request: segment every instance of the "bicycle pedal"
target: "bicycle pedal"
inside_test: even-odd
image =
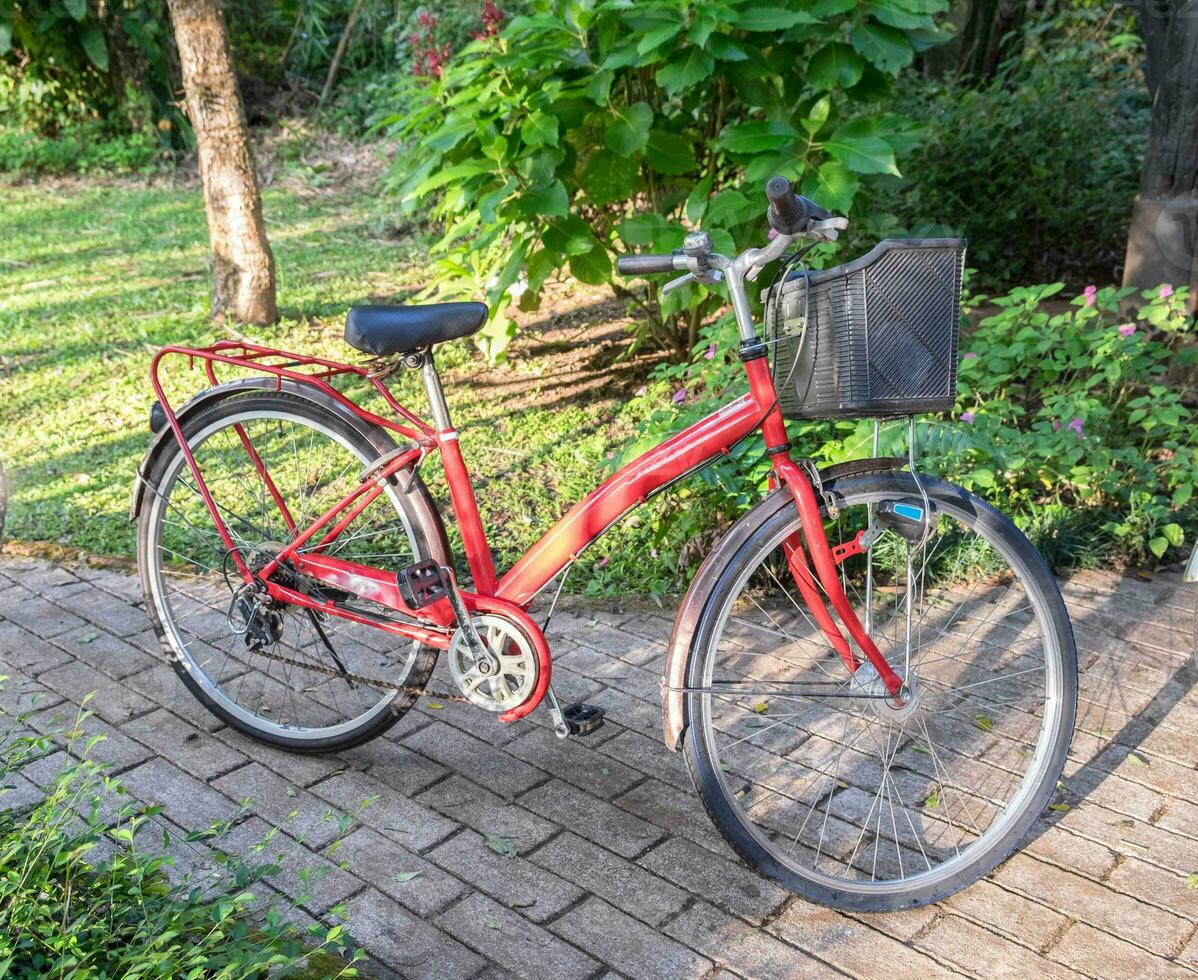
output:
[[[581,703],[572,703],[562,708],[562,716],[572,736],[583,736],[591,734],[603,726],[605,710],[597,705]]]
[[[404,602],[413,610],[425,607],[448,595],[448,589],[438,563],[433,560],[425,560],[400,569],[397,573],[397,584]]]

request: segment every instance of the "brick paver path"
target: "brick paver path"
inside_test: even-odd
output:
[[[250,847],[273,824],[282,830],[270,851],[287,850],[289,872],[271,882],[297,895],[296,868],[319,865],[336,828],[323,815],[357,811],[360,800],[372,798],[337,852],[337,862],[296,915],[320,917],[345,902],[351,931],[371,953],[370,971],[416,978],[531,977],[789,978],[813,975],[1173,977],[1198,973],[1198,891],[1186,878],[1198,870],[1198,676],[1193,663],[1196,590],[1167,575],[1152,582],[1099,574],[1080,574],[1064,586],[1078,637],[1082,674],[1079,727],[1065,781],[1071,808],[1047,814],[1024,849],[990,877],[939,906],[888,916],[846,916],[792,897],[738,863],[708,822],[681,761],[660,742],[660,671],[671,612],[633,604],[568,607],[551,628],[557,686],[568,699],[586,699],[607,709],[607,725],[590,738],[559,742],[541,715],[506,727],[478,709],[424,703],[383,738],[340,757],[302,757],[275,751],[223,728],[190,697],[159,653],[133,577],[113,571],[0,558],[0,672],[10,676],[0,703],[9,712],[38,707],[31,725],[49,731],[94,690],[89,730],[108,736],[94,751],[138,798],[166,806],[164,817],[180,829],[198,828],[249,807],[225,848]],[[37,774],[54,771],[49,759],[9,793],[4,805],[37,800]],[[487,834],[507,838],[519,853],[505,857],[486,845]]]

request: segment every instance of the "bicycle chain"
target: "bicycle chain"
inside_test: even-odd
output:
[[[426,695],[430,698],[464,704],[471,704],[469,699],[460,694],[441,692],[430,689],[425,685],[404,685],[380,679],[372,678],[346,671],[325,667],[291,658],[259,648],[255,652],[260,655],[287,665],[304,669],[336,678],[340,678],[372,686],[420,696]]]

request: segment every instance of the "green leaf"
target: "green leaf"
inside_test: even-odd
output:
[[[778,7],[761,7],[751,6],[744,10],[726,13],[728,22],[743,30],[777,32],[802,24],[813,24],[818,22],[809,13]]]
[[[759,715],[767,713],[769,707],[768,702],[762,701],[753,705],[752,712]]]
[[[986,714],[977,714],[974,719],[974,723],[977,728],[984,732],[988,732],[992,730],[993,726],[993,722]]]
[[[720,139],[719,146],[732,153],[752,154],[788,148],[801,134],[792,126],[782,121],[753,121],[726,128]]]
[[[1198,889],[1198,872],[1191,872],[1186,879],[1186,887],[1191,890]]]
[[[819,131],[827,120],[830,112],[830,99],[829,95],[824,95],[813,104],[806,117],[801,122],[802,126],[809,134],[813,135]]]
[[[95,23],[85,23],[78,28],[78,35],[80,43],[92,64],[102,72],[107,72],[109,65],[109,55],[106,41],[101,29]]]
[[[859,181],[856,175],[837,159],[831,159],[824,162],[816,172],[810,173],[805,177],[802,186],[802,193],[831,211],[846,213],[850,208],[859,188]]]
[[[850,37],[854,49],[877,67],[894,76],[913,59],[914,50],[903,33],[895,28],[873,23],[866,23],[855,26]]]
[[[927,809],[933,809],[938,808],[941,804],[941,797],[939,791],[934,790],[924,801],[923,806]]]
[[[1048,805],[1048,809],[1057,812],[1067,812],[1072,808],[1070,804],[1063,802],[1056,802]]]
[[[854,120],[839,127],[824,145],[827,152],[855,172],[865,174],[885,173],[899,175],[893,149],[887,141],[879,136],[870,134],[871,125],[861,120]]]
[[[709,197],[713,184],[713,176],[709,173],[697,182],[687,199],[685,206],[685,212],[687,217],[691,222],[698,223],[705,214]]]
[[[609,99],[610,91],[614,76],[614,72],[610,70],[600,70],[593,73],[584,88],[584,95],[598,104],[606,104]]]
[[[405,871],[396,873],[391,876],[392,881],[399,883],[404,883],[412,880],[420,876],[422,872],[418,870],[413,871]]]
[[[1157,536],[1149,540],[1148,545],[1151,552],[1158,558],[1162,558],[1168,548],[1169,543],[1167,539],[1163,537]]]
[[[700,47],[691,46],[674,56],[655,73],[656,81],[672,96],[685,89],[694,85],[710,76],[714,68],[715,59]]]
[[[438,128],[435,133],[426,140],[425,144],[432,149],[446,152],[456,147],[465,137],[474,133],[476,125],[474,117],[455,112],[448,115]]]
[[[684,26],[681,21],[673,21],[650,28],[641,37],[637,45],[637,52],[643,55],[659,47],[672,39],[681,31]]]
[[[617,111],[615,121],[610,124],[605,135],[606,144],[612,150],[622,156],[630,156],[644,149],[648,141],[650,128],[653,120],[653,111],[647,102],[638,102]]]
[[[1129,752],[1126,757],[1126,761],[1133,767],[1144,767],[1148,765],[1147,761],[1142,757],[1133,752]]]
[[[695,168],[696,163],[693,143],[680,135],[659,130],[653,130],[650,135],[644,154],[645,160],[652,169],[662,174],[673,175],[688,173]]]
[[[524,192],[519,201],[521,213],[532,219],[565,216],[568,210],[569,200],[565,187],[560,180],[555,179],[549,185],[535,185]]]
[[[1175,489],[1172,498],[1172,504],[1175,509],[1183,507],[1192,497],[1194,489],[1193,483],[1186,482],[1180,485]]]
[[[708,40],[718,24],[718,16],[710,9],[699,5],[687,34],[688,40],[700,47],[706,47]]]
[[[534,147],[547,145],[558,146],[558,122],[554,117],[540,111],[536,111],[526,118],[521,126],[521,136],[525,143]]]
[[[1184,539],[1184,532],[1181,526],[1175,523],[1168,523],[1161,528],[1161,532],[1173,547],[1180,547]]]
[[[627,244],[633,246],[650,246],[660,239],[668,229],[668,225],[664,217],[656,213],[649,212],[632,217],[624,221],[619,228],[621,239]]]
[[[484,841],[487,847],[496,853],[506,858],[511,858],[516,856],[518,852],[516,845],[512,839],[504,836],[492,834],[487,834]]]
[[[6,20],[0,20],[0,56],[7,54],[11,48],[12,38],[12,26],[10,21]]]
[[[749,59],[749,55],[736,41],[724,34],[714,34],[708,40],[705,49],[719,60],[731,62],[742,62]]]
[[[752,201],[739,191],[727,189],[716,194],[709,202],[704,219],[704,226],[731,227],[741,224],[761,215],[762,209],[759,202]]]
[[[604,148],[593,154],[587,162],[580,176],[582,189],[591,202],[599,205],[628,200],[635,194],[640,176],[640,170],[635,158],[622,156]]]
[[[820,49],[807,64],[806,81],[818,89],[832,90],[838,86],[846,88],[850,87],[859,81],[864,71],[866,61],[849,45],[839,42],[833,42]]]
[[[87,12],[87,4],[86,0],[63,0],[63,4],[67,11],[73,18],[76,22],[81,22],[86,18]]]
[[[577,279],[582,282],[593,285],[601,285],[610,281],[612,272],[610,258],[606,250],[601,246],[596,246],[588,252],[570,258],[569,263],[570,272]]]

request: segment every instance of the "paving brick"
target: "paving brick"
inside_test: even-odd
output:
[[[85,590],[74,596],[69,604],[71,611],[89,622],[121,637],[133,635],[145,630],[147,626],[147,615],[144,609],[89,585]],[[135,601],[140,602],[142,597],[138,595]]]
[[[406,796],[413,797],[445,777],[450,770],[388,738],[377,738],[365,744],[339,754],[339,758],[347,768],[367,772],[374,778]]]
[[[249,810],[315,849],[324,847],[338,836],[337,822],[343,810],[352,813],[356,811],[359,800],[341,801],[339,805],[333,805],[290,783],[256,762],[222,776],[211,784],[225,796],[239,803],[245,801]]]
[[[344,839],[336,852],[336,858],[346,863],[350,872],[422,917],[426,917],[445,908],[468,890],[467,885],[428,860],[406,849],[368,827],[360,827]],[[412,872],[419,872],[415,877],[405,877]],[[396,880],[397,875],[404,876],[405,880]]]
[[[124,679],[122,683],[157,705],[164,707],[199,729],[213,733],[224,726],[224,722],[205,708],[190,692],[171,666],[163,661],[153,667]]]
[[[531,855],[533,861],[605,900],[614,906],[652,926],[657,926],[680,911],[689,899],[688,893],[674,886],[633,863],[567,831]]]
[[[455,938],[495,961],[514,976],[528,978],[557,977],[580,978],[589,976],[601,968],[598,962],[545,930],[483,895],[474,894],[438,917],[438,924]]]
[[[433,849],[428,858],[532,921],[543,922],[559,913],[582,897],[582,891],[562,878],[519,856],[503,856],[487,845],[483,836],[468,829]]]
[[[206,829],[217,821],[233,819],[240,813],[240,806],[199,780],[163,759],[157,757],[123,774],[120,781],[135,798],[152,805],[162,805],[167,819],[186,830]]]
[[[664,842],[639,859],[638,863],[692,893],[702,895],[709,901],[755,923],[759,923],[778,909],[791,894],[775,885],[741,862],[728,861],[682,838],[674,838]]]
[[[640,773],[605,755],[600,754],[583,739],[560,739],[548,729],[537,729],[510,743],[506,750],[532,764],[555,773],[582,789],[598,797],[609,799],[626,791],[643,778]]]
[[[0,682],[0,710],[6,714],[15,717],[31,711],[42,710],[62,702],[62,696],[49,689],[45,685],[22,673],[16,668],[5,663],[2,650],[0,650],[0,676],[7,678]]]
[[[14,667],[32,678],[44,671],[66,663],[74,659],[70,654],[13,623],[0,620],[0,674]]]
[[[79,706],[64,702],[29,717],[28,724],[38,731],[53,738],[58,745],[66,746],[71,740],[71,733],[77,731],[83,733],[72,741],[71,752],[77,757],[87,756],[91,761],[104,766],[113,774],[142,763],[156,754],[96,716],[87,717],[77,729],[76,723],[80,717]]]
[[[1084,923],[1076,923],[1062,937],[1060,941],[1049,953],[1051,958],[1086,975],[1104,980],[1126,980],[1133,977],[1137,980],[1172,980],[1195,975],[1180,965],[1152,955],[1144,950]]]
[[[801,951],[758,929],[746,928],[742,921],[700,901],[668,925],[664,931],[673,938],[713,960],[718,965],[726,965],[741,975],[759,980],[789,980],[796,977],[833,977],[841,974]]]
[[[789,905],[769,928],[770,932],[814,957],[854,976],[874,976],[880,964],[884,964],[887,975],[938,978],[952,976],[953,972],[942,967],[929,957],[835,911],[800,901]]]
[[[154,709],[155,704],[121,682],[115,681],[85,663],[77,661],[44,672],[39,678],[39,682],[74,703],[81,704],[89,694],[95,694],[85,705],[87,709],[111,724],[120,725],[132,717],[147,713]]]
[[[601,960],[625,975],[646,980],[681,980],[704,977],[712,967],[710,960],[659,933],[597,898],[591,898],[555,921],[550,927],[556,934]]]
[[[53,643],[74,657],[98,669],[108,676],[118,681],[153,666],[155,661],[152,657],[110,633],[90,624],[86,624],[78,629],[70,630],[54,639]]]
[[[545,774],[504,751],[438,721],[403,739],[405,746],[449,768],[463,773],[486,788],[505,797],[518,795],[545,779]]]
[[[556,779],[521,796],[520,803],[547,819],[561,823],[580,835],[625,857],[636,857],[663,836],[663,832],[654,826],[611,804],[588,796],[574,787]]]
[[[6,602],[3,617],[44,639],[50,639],[72,629],[76,629],[84,624],[84,620],[56,604],[40,596],[32,595],[13,602]]]
[[[1042,949],[1059,934],[1069,921],[1067,917],[1032,900],[1004,889],[984,878],[948,899],[945,904],[953,910],[980,923],[990,929],[1014,939],[1034,949]]]
[[[1063,978],[1077,976],[1073,971],[1045,962],[1038,954],[988,931],[964,919],[951,915],[939,919],[929,932],[916,941],[916,947],[966,972],[977,971],[982,963],[987,980],[1023,980],[1027,977]]]
[[[445,839],[456,829],[454,824],[419,802],[411,800],[366,773],[347,771],[331,777],[311,787],[312,792],[338,809],[357,814],[358,820],[385,836],[395,840],[410,850],[423,851]],[[360,805],[367,799],[374,801],[364,808]]]
[[[254,757],[261,764],[297,787],[307,787],[332,774],[347,769],[346,763],[335,756],[290,752],[255,739],[231,727],[216,729],[213,737],[238,754]]]
[[[600,749],[603,754],[619,760],[635,770],[667,783],[683,791],[693,791],[693,784],[683,758],[679,754],[669,751],[660,737],[654,739],[636,731],[624,731],[617,737],[604,744]]]
[[[1190,925],[1184,919],[1145,905],[1085,878],[1042,863],[1017,853],[996,874],[995,881],[1012,890],[1029,895],[1052,908],[1162,955],[1168,955],[1190,931]]]
[[[170,760],[187,772],[205,781],[209,781],[247,763],[249,758],[207,732],[198,729],[166,710],[162,708],[130,721],[123,726],[122,731],[161,756]]]
[[[534,814],[520,804],[508,802],[459,776],[455,776],[434,786],[419,797],[419,802],[433,808],[450,820],[467,826],[484,835],[492,834],[509,838],[521,854],[526,854],[557,833],[557,825]]]
[[[368,889],[348,903],[348,931],[357,942],[370,950],[372,956],[411,980],[469,980],[485,966],[485,961],[442,932],[425,923],[376,890]]]

